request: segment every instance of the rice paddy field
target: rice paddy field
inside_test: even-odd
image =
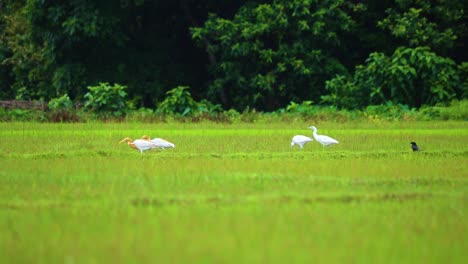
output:
[[[74,124],[0,123],[0,263],[465,263],[468,254],[468,122],[358,122],[345,124],[322,122],[313,124],[298,121],[291,123],[218,124],[212,123],[92,123]],[[142,154],[118,142],[125,137],[138,138],[144,134],[164,138],[176,144],[176,149],[146,151]],[[310,124],[318,127],[318,133],[336,138],[340,144],[325,148],[316,142],[310,142],[302,149],[290,147],[291,137],[297,134],[311,136]],[[423,151],[411,152],[410,141],[416,141]]]

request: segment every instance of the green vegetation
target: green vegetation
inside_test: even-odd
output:
[[[4,0],[1,5],[0,18],[0,99],[37,100],[47,101],[67,94],[74,103],[86,104],[88,88],[108,83],[126,87],[127,98],[135,108],[155,109],[161,104],[167,107],[161,112],[167,112],[172,107],[161,103],[175,87],[189,87],[194,100],[205,105],[204,109],[219,105],[224,110],[274,112],[294,102],[311,101],[322,106],[329,105],[346,109],[363,109],[370,105],[393,103],[406,105],[410,108],[447,104],[451,101],[467,99],[467,44],[466,4],[464,0],[439,1],[392,0],[386,1],[372,0],[356,1],[334,0],[244,0],[238,1],[152,0],[104,1]],[[108,116],[123,116],[126,109],[106,109]],[[200,108],[194,105],[175,113],[189,115],[185,110]]]
[[[86,100],[85,108],[89,108],[94,112],[101,115],[110,114],[115,117],[123,116],[128,107],[127,108],[126,99],[127,94],[125,91],[126,87],[118,84],[111,85],[107,83],[101,83],[96,86],[92,86],[88,87],[89,92],[84,95],[84,97]]]
[[[240,113],[233,109],[224,112],[219,105],[215,105],[205,100],[198,102],[193,99],[183,86],[171,90],[166,100],[161,103],[157,109],[142,108],[125,111],[126,116],[114,116],[107,112],[95,112],[90,109],[79,108],[75,109],[70,108],[65,95],[59,98],[51,100],[48,111],[16,109],[6,109],[0,108],[0,121],[74,122],[90,122],[98,120],[113,121],[146,122],[169,122],[174,120],[180,122],[199,122],[203,120],[207,120],[217,123],[259,123],[280,121],[291,122],[298,120],[307,121],[361,121],[359,122],[384,120],[391,121],[420,121],[443,120],[468,120],[468,100],[458,101],[454,100],[448,105],[424,106],[419,109],[409,107],[405,105],[389,102],[382,105],[370,105],[362,110],[353,110],[339,109],[333,106],[326,106],[314,105],[310,100],[299,103],[292,102],[285,108],[281,108],[273,112],[258,112],[253,109],[247,109]],[[181,90],[183,98],[176,97]],[[130,106],[131,102],[125,103]]]
[[[198,102],[193,99],[189,91],[189,87],[185,86],[179,86],[167,92],[167,96],[163,102],[158,105],[157,112],[166,115],[193,116],[200,115],[206,113],[211,114],[215,114],[221,112],[222,110],[220,105],[214,105],[208,101],[204,100],[202,102]]]
[[[0,1],[0,188],[0,261],[7,263],[445,263],[465,263],[467,258],[468,92],[468,34],[466,1],[364,0],[242,0],[238,1],[154,0],[97,1],[5,0]],[[175,149],[148,151],[142,154],[118,142],[125,137],[139,138],[143,135],[166,138],[177,145]],[[311,135],[309,125],[317,125],[319,132],[337,138],[341,144],[327,148],[310,141],[304,149],[290,148],[290,139],[297,134]],[[411,152],[410,142],[415,140],[423,151]]]
[[[467,249],[468,219],[466,201],[468,190],[468,127],[465,121],[423,122],[354,122],[340,123],[316,121],[319,132],[338,139],[341,143],[327,149],[315,142],[308,143],[303,150],[289,147],[291,137],[296,134],[310,135],[309,122],[298,120],[291,122],[270,122],[266,123],[217,124],[212,122],[192,123],[57,123],[0,123],[0,234],[0,255],[5,263],[49,263],[78,262],[147,263],[162,262],[185,263],[293,262],[310,263],[315,261],[330,263],[356,262],[433,263],[465,263]],[[176,144],[176,149],[147,151],[143,154],[117,142],[126,136],[137,138],[144,134],[166,138]],[[424,151],[411,152],[409,141],[416,141]]]
[[[391,102],[420,107],[424,105],[434,105],[439,102],[448,102],[452,99],[459,98],[467,87],[463,87],[460,81],[454,61],[446,58],[442,58],[431,52],[426,48],[420,47],[415,49],[407,48],[398,48],[390,59],[381,53],[372,53],[366,61],[366,66],[360,65],[356,67],[355,75],[351,80],[343,81],[344,76],[338,76],[326,83],[326,88],[332,93],[322,97],[323,101],[339,107],[350,109]]]

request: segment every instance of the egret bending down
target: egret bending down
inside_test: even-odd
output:
[[[313,130],[313,135],[314,139],[320,143],[324,146],[328,146],[333,144],[337,144],[340,143],[336,140],[328,136],[324,135],[318,135],[317,132],[317,128],[314,126],[310,126],[309,128]]]
[[[128,146],[135,149],[139,150],[142,154],[143,152],[143,151],[151,149],[156,147],[156,145],[150,141],[139,139],[132,141],[133,140],[127,137],[125,138],[119,142],[119,144],[125,142],[127,142]]]
[[[160,138],[158,138],[150,139],[150,137],[146,135],[143,135],[141,139],[145,140],[145,141],[153,143],[154,147],[152,148],[159,148],[163,149],[168,148],[175,148],[175,144],[172,143],[164,139]]]
[[[312,138],[302,135],[297,135],[293,137],[291,143],[291,147],[293,147],[295,145],[300,145],[298,146],[302,149],[305,144],[314,140]]]

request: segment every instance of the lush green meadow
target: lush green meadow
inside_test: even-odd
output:
[[[321,122],[313,124],[297,121],[292,123],[281,122],[248,124],[182,123],[95,123],[73,124],[0,123],[0,258],[2,263],[308,263],[463,263],[468,256],[468,122],[358,122],[346,124]],[[142,154],[118,142],[125,137],[138,138],[144,134],[164,138],[176,144],[176,149],[146,151]],[[311,135],[310,125],[316,125],[320,133],[339,139],[340,144],[326,148],[315,142],[308,143],[304,149],[290,148],[291,136],[298,134]],[[416,141],[423,151],[412,153],[410,141]]]

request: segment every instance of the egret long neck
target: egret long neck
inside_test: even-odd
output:
[[[314,139],[315,137],[316,139],[317,133],[317,129],[316,128],[312,128],[313,132]]]
[[[130,141],[127,141],[129,147],[133,148],[138,150],[138,149],[134,143]]]

